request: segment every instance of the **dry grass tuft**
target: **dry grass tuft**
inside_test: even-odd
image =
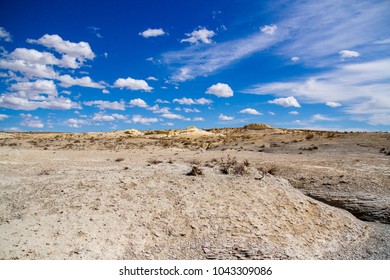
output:
[[[262,166],[256,169],[264,174],[268,174],[275,175],[277,171],[277,166],[273,164],[269,165]]]
[[[306,140],[311,140],[314,136],[314,134],[312,133],[308,133],[305,137]]]
[[[249,161],[247,159],[242,162],[241,163],[237,161],[236,157],[232,157],[228,154],[226,158],[221,158],[219,162],[220,168],[221,173],[226,174],[243,175],[248,174],[248,170],[247,169],[250,165]]]
[[[149,167],[151,165],[156,165],[162,163],[163,161],[155,159],[150,159],[149,161],[148,159],[148,163]]]
[[[194,165],[191,170],[191,171],[186,174],[188,176],[198,176],[203,175],[203,173],[202,169],[195,165]]]

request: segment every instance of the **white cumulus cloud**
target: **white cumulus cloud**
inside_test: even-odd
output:
[[[95,113],[93,118],[91,119],[94,121],[106,121],[111,122],[117,120],[124,120],[127,118],[123,115],[117,114],[107,115],[101,112],[97,112],[99,113]]]
[[[95,55],[87,42],[82,41],[78,43],[71,42],[67,40],[63,40],[59,35],[51,35],[47,34],[36,40],[32,39],[28,39],[27,42],[32,43],[39,44],[49,48],[51,48],[58,52],[62,54],[66,54],[77,58],[81,60],[88,59],[94,59]]]
[[[4,114],[0,114],[0,121],[2,121],[8,118],[9,118],[9,116]]]
[[[36,50],[32,49],[21,48],[17,48],[12,52],[11,52],[9,56],[14,59],[17,60],[23,60],[30,63],[35,63],[45,65],[47,64],[52,65],[57,65],[61,62],[52,54],[47,52],[40,52]]]
[[[4,40],[6,42],[12,42],[12,37],[8,31],[7,31],[2,27],[0,27],[0,39]]]
[[[139,33],[139,35],[144,37],[145,38],[153,37],[162,36],[166,34],[162,28],[154,29],[148,28],[148,29],[144,31]]]
[[[82,119],[78,119],[72,118],[70,119],[69,119],[65,122],[65,126],[66,125],[73,128],[79,128],[83,125],[87,125],[88,123],[88,121]]]
[[[278,29],[276,25],[274,24],[270,25],[265,25],[261,27],[260,28],[261,32],[262,32],[266,34],[271,35],[275,34],[275,33],[277,30]]]
[[[139,98],[135,99],[134,99],[129,102],[130,105],[133,106],[144,108],[147,108],[148,106],[148,104],[143,100]]]
[[[134,79],[130,77],[129,77],[125,79],[124,78],[120,78],[115,81],[114,86],[122,89],[125,88],[131,90],[142,90],[148,92],[152,91],[153,88],[148,85],[146,81]]]
[[[14,60],[0,59],[0,68],[7,69],[21,73],[28,77],[46,78],[53,79],[56,77],[56,74],[52,67],[47,65],[32,63],[22,60]]]
[[[335,121],[338,119],[328,117],[321,114],[316,114],[311,117],[310,122],[323,121]]]
[[[342,104],[338,102],[334,102],[330,101],[331,102],[326,102],[326,106],[332,107],[333,108],[342,106]]]
[[[300,57],[295,56],[291,58],[291,61],[296,62],[300,60]]]
[[[232,97],[233,95],[233,91],[228,84],[220,83],[216,83],[218,84],[213,85],[207,89],[206,93],[215,95],[218,97]]]
[[[172,101],[183,105],[208,105],[212,103],[212,100],[204,98],[195,99],[189,98],[184,97],[184,98],[179,99],[175,99]]]
[[[183,111],[186,113],[200,113],[201,111],[195,108],[195,109],[188,108],[184,108]]]
[[[22,91],[30,94],[31,97],[31,93],[36,94],[43,94],[54,95],[54,96],[58,95],[57,89],[56,86],[52,80],[37,80],[33,82],[21,82],[14,84],[10,85],[10,89],[14,91]]]
[[[144,125],[151,125],[149,124],[154,123],[158,122],[158,119],[156,118],[146,118],[140,115],[133,115],[132,120],[131,118],[130,122],[135,124],[137,123],[140,123]]]
[[[287,107],[297,107],[297,108],[301,107],[297,100],[292,96],[288,96],[290,97],[283,98],[279,98],[269,101],[268,102],[268,103],[273,104],[282,105],[280,106]]]
[[[15,110],[35,110],[39,108],[45,109],[60,110],[66,110],[74,108],[80,108],[79,104],[74,102],[67,98],[50,95],[47,96],[33,92],[18,91],[16,92],[6,93],[0,96],[0,107],[7,108]]]
[[[360,53],[355,51],[347,50],[343,50],[339,52],[340,55],[342,59],[348,58],[359,57],[360,55]]]
[[[160,99],[158,99],[154,102],[158,103],[167,104],[171,103],[169,101]]]
[[[292,115],[297,115],[300,113],[296,111],[290,111],[289,114]]]
[[[190,119],[184,117],[184,116],[177,114],[176,114],[169,112],[170,113],[165,113],[161,115],[162,117],[170,119],[188,120]]]
[[[241,113],[255,115],[262,115],[262,113],[254,109],[250,108],[247,108],[242,110],[238,113]]]
[[[234,119],[234,117],[233,116],[229,116],[222,114],[220,114],[218,118],[221,120],[225,121],[229,121]]]
[[[111,102],[107,101],[98,100],[94,101],[88,101],[84,102],[85,105],[90,106],[96,106],[101,110],[109,109],[114,110],[125,110],[125,103],[122,101],[118,102],[118,101]]]
[[[22,126],[26,126],[32,128],[43,128],[44,126],[44,125],[40,119],[40,118],[36,116],[32,116],[31,114],[20,114],[20,115],[23,119],[24,120],[20,123]]]
[[[183,39],[179,42],[188,42],[192,44],[194,44],[200,42],[207,44],[209,44],[213,42],[211,39],[214,35],[215,37],[215,32],[213,31],[208,30],[204,27],[199,27],[199,29],[189,33],[184,34],[189,38]]]
[[[57,79],[61,82],[61,86],[67,88],[73,86],[79,86],[86,87],[103,89],[105,87],[100,83],[93,82],[91,78],[87,76],[80,78],[74,78],[69,75],[62,75],[64,76],[59,76]]]

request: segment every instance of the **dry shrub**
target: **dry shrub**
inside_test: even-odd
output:
[[[312,133],[308,133],[305,137],[306,140],[309,140],[313,138],[314,136],[314,134]]]
[[[231,157],[230,155],[227,155],[226,159],[222,158],[221,158],[219,163],[220,167],[220,171],[224,174],[229,174],[230,172],[237,163],[237,161],[235,157]]]
[[[187,162],[193,165],[201,165],[201,161],[198,159],[192,159]]]
[[[318,147],[314,145],[311,145],[313,146],[302,148],[301,148],[298,150],[309,151],[318,150]]]
[[[212,168],[217,164],[218,164],[218,159],[214,158],[210,160],[205,162],[204,166]]]
[[[188,176],[196,176],[203,175],[203,173],[202,169],[195,165],[194,165],[191,170],[191,171],[186,174]]]
[[[233,167],[232,173],[236,175],[241,175],[241,176],[248,173],[248,172],[245,165],[242,163],[238,164]]]
[[[50,170],[49,169],[45,169],[41,171],[37,174],[40,175],[49,175],[50,174]]]
[[[244,160],[242,163],[238,162],[236,158],[229,155],[228,154],[226,158],[221,158],[219,163],[220,167],[220,171],[224,174],[228,174],[241,175],[241,176],[248,173],[247,166],[248,168],[250,164],[248,160]]]
[[[276,165],[272,164],[270,165],[265,165],[258,168],[257,169],[264,174],[268,174],[275,175],[277,171],[277,169]]]
[[[151,159],[148,161],[149,165],[156,165],[162,163],[163,161],[155,159]]]
[[[123,159],[122,157],[120,158],[115,159],[115,162],[120,162],[124,161],[124,157]]]

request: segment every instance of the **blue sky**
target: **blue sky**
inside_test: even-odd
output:
[[[80,132],[135,128],[140,130],[182,128],[192,125],[203,128],[243,126],[248,123],[266,123],[277,127],[341,130],[390,131],[390,1],[335,1],[289,1],[285,0],[259,1],[236,0],[214,1],[28,1],[3,1],[0,13],[0,131],[69,131]]]

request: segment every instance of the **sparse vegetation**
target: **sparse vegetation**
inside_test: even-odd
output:
[[[312,133],[308,133],[305,137],[306,140],[311,140],[314,136],[314,134]]]
[[[155,159],[150,159],[149,161],[148,159],[148,163],[149,167],[151,165],[156,165],[162,163],[163,161]]]
[[[188,161],[190,164],[195,165],[200,165],[201,163],[202,162],[198,159],[192,159]]]
[[[188,176],[196,176],[203,175],[203,172],[201,168],[200,168],[196,165],[194,165],[191,170],[191,171],[186,174]]]
[[[386,150],[386,148],[381,148],[380,151],[380,153],[387,155],[390,155],[390,150]]]
[[[221,158],[219,162],[218,163],[220,167],[220,170],[222,174],[226,174],[243,175],[248,173],[247,166],[248,168],[250,164],[248,160],[245,160],[241,163],[237,161],[236,157],[232,157],[228,154],[226,158]]]
[[[318,147],[314,145],[311,145],[313,146],[302,148],[298,149],[304,151],[309,151],[318,150]]]
[[[274,175],[276,174],[277,169],[276,165],[272,164],[268,165],[265,165],[258,168],[257,167],[258,171],[259,171],[263,173],[263,175],[267,174]]]
[[[41,176],[42,175],[50,175],[50,170],[48,169],[44,169],[37,174],[39,175]]]
[[[220,171],[224,174],[229,174],[234,166],[237,164],[237,161],[235,157],[231,157],[230,155],[227,155],[226,159],[222,158],[221,158],[219,163],[220,167]]]
[[[169,131],[167,130],[150,130],[152,131],[147,131],[143,134],[146,135],[168,135],[169,133]]]
[[[122,157],[118,158],[117,159],[116,157],[115,162],[120,162],[124,161],[124,158]]]
[[[207,167],[213,168],[217,163],[218,165],[218,159],[214,158],[208,161],[206,161],[204,165]]]

